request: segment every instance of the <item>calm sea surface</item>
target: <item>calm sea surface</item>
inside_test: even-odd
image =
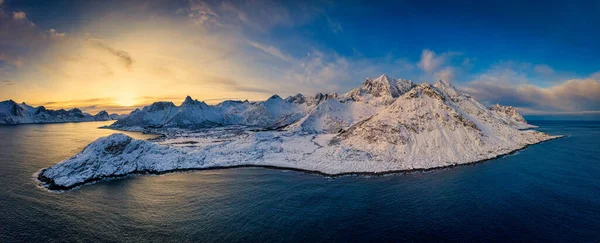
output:
[[[269,242],[292,241],[432,241],[436,240],[481,241],[600,242],[600,123],[587,121],[532,121],[543,131],[553,134],[563,134],[569,137],[533,146],[510,156],[484,163],[422,173],[403,174],[378,177],[350,176],[332,179],[317,175],[259,168],[246,168],[176,173],[157,176],[137,176],[101,182],[60,193],[46,191],[37,186],[33,174],[39,170],[72,156],[98,137],[109,135],[115,131],[95,128],[109,123],[103,122],[35,125],[0,126],[0,242],[89,241],[144,241],[161,242],[200,241]],[[151,136],[137,133],[127,133],[138,138],[147,138]]]

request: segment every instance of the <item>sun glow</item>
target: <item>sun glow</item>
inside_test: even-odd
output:
[[[116,103],[122,106],[126,106],[127,107],[132,106],[136,104],[136,101],[133,95],[129,94],[121,94],[115,101]]]

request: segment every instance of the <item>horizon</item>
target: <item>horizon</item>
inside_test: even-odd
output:
[[[0,242],[73,242],[272,242],[487,242],[600,242],[600,233],[600,65],[600,0],[383,1],[295,0],[0,0],[0,189]]]
[[[132,110],[160,101],[180,102],[188,95],[211,105],[227,100],[264,100],[274,94],[284,97],[295,94],[344,93],[361,84],[365,77],[376,77],[385,72],[392,77],[432,83],[439,79],[446,80],[488,106],[498,104],[515,107],[526,116],[548,115],[578,117],[598,117],[600,110],[600,60],[600,47],[593,42],[600,36],[595,29],[600,23],[600,17],[592,12],[599,3],[592,1],[553,1],[542,4],[510,2],[492,2],[485,6],[466,2],[449,3],[434,1],[430,4],[401,2],[392,4],[340,3],[327,1],[293,2],[252,1],[129,1],[123,4],[117,1],[89,2],[61,0],[53,2],[0,0],[0,20],[5,23],[0,29],[0,100],[17,100],[31,105],[57,109],[78,108],[91,114],[105,109],[109,113],[127,114]]]
[[[51,105],[46,104],[38,105],[25,102],[19,102],[9,99],[10,100],[18,104],[24,104],[36,108],[40,106],[50,109],[61,110],[59,109],[69,110],[77,108],[88,114],[94,115],[100,112],[105,111],[109,114],[127,115],[137,109],[142,109],[145,107],[157,102],[168,102],[172,103],[176,106],[181,106],[189,96],[193,100],[204,102],[209,105],[217,105],[227,101],[240,101],[259,102],[267,100],[265,99],[258,100],[238,99],[221,99],[205,101],[205,100],[198,99],[187,94],[184,99],[177,99],[179,102],[172,100],[157,100],[150,103],[137,105],[124,108],[129,109],[121,113],[117,112],[111,112],[104,109],[94,110],[86,110],[79,107],[54,107]],[[530,121],[554,120],[575,121],[587,121],[600,120],[600,111],[580,112],[556,112],[524,113],[519,111],[523,116],[525,118]],[[317,94],[301,94],[308,97],[309,97]],[[371,76],[366,79],[376,79]],[[282,97],[280,96],[282,98],[290,97],[291,95]],[[274,96],[279,94],[272,94],[270,97]],[[427,81],[422,83],[428,83]],[[492,105],[488,105],[490,108]],[[383,75],[388,75],[384,73]]]

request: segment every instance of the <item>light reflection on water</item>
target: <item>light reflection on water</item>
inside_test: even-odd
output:
[[[109,122],[38,125],[0,126],[0,242],[61,240],[68,241],[291,241],[369,240],[386,241],[436,241],[443,240],[466,241],[514,240],[535,241],[598,241],[600,225],[600,159],[598,152],[600,132],[600,123],[544,123],[541,128],[553,134],[566,134],[570,137],[530,147],[517,155],[479,164],[423,173],[377,177],[350,176],[333,179],[316,175],[258,168],[245,168],[174,173],[155,176],[143,175],[100,182],[60,193],[49,192],[38,188],[31,175],[37,171],[72,156],[95,139],[118,131],[97,128]],[[126,134],[141,139],[153,136],[137,133]]]

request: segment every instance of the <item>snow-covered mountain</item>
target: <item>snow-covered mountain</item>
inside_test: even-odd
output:
[[[113,120],[119,120],[124,118],[128,116],[127,114],[122,114],[112,113],[114,114],[110,114],[110,118]]]
[[[136,110],[130,113],[128,117],[119,120],[109,127],[114,128],[128,130],[139,130],[149,128],[186,128],[190,129],[211,127],[227,125],[237,125],[252,126],[264,128],[275,128],[287,125],[297,120],[306,114],[317,102],[313,99],[306,99],[303,95],[300,94],[283,99],[277,95],[274,95],[265,101],[258,102],[240,101],[226,101],[216,105],[208,105],[202,101],[194,100],[188,96],[180,106],[176,106],[171,102],[156,102],[140,110]]]
[[[279,95],[274,95],[265,101],[256,102],[242,101],[225,101],[216,105],[208,105],[201,101],[195,100],[188,96],[179,107],[170,102],[157,102],[140,110],[133,111],[129,116],[116,122],[109,127],[124,130],[142,130],[150,128],[203,128],[230,125],[252,126],[269,129],[289,127],[293,129],[311,132],[328,132],[335,131],[348,126],[373,115],[383,107],[390,104],[398,97],[411,89],[416,85],[411,81],[391,78],[384,74],[376,79],[367,79],[360,87],[342,95],[334,93],[325,94],[319,93],[312,97],[305,97],[302,93],[282,99]]]
[[[382,104],[386,105],[393,102],[394,99],[407,92],[412,89],[415,85],[412,81],[400,79],[397,80],[393,78],[389,77],[385,74],[384,74],[374,80],[369,78],[358,88],[352,90],[344,95],[342,96],[345,98],[354,101],[362,101],[379,105]]]
[[[334,175],[350,173],[376,173],[436,168],[475,162],[493,158],[557,137],[533,130],[522,130],[531,126],[511,107],[495,106],[489,109],[468,95],[461,93],[448,82],[439,81],[432,85],[427,83],[417,85],[410,81],[393,79],[383,75],[376,79],[367,79],[362,86],[345,94],[318,94],[313,97],[306,97],[300,94],[283,99],[276,95],[263,102],[228,101],[213,106],[189,97],[179,107],[169,102],[158,102],[131,113],[129,117],[116,122],[112,127],[129,130],[145,130],[166,135],[159,140],[151,141],[136,140],[122,134],[115,134],[97,140],[73,157],[41,171],[37,177],[47,186],[56,189],[70,188],[94,180],[133,173],[158,173],[176,170],[231,167],[245,165],[288,168]]]
[[[68,110],[61,109],[59,110],[55,110],[47,109],[43,106],[35,107],[30,106],[25,103],[18,104],[12,100],[8,100],[0,102],[0,125],[12,124],[35,123],[50,123],[73,122],[96,121],[106,121],[111,119],[106,111],[100,111],[97,115],[92,115],[83,112],[79,109],[75,108]]]

